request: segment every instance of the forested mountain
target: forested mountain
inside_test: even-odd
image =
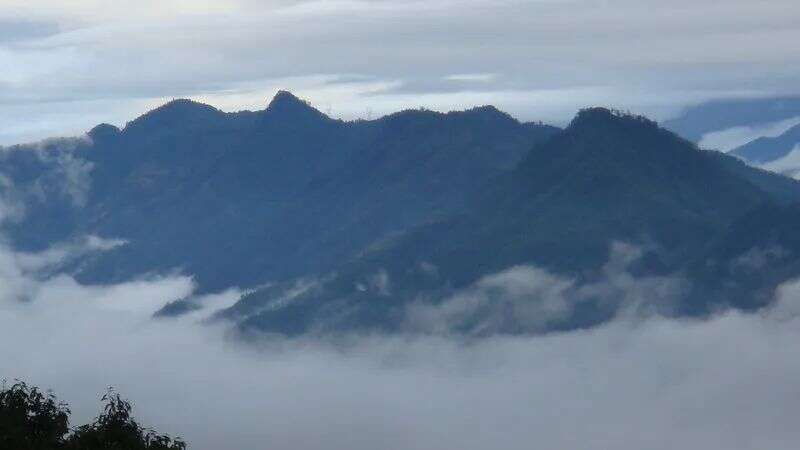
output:
[[[294,334],[315,331],[415,329],[420,309],[427,315],[449,313],[448,330],[470,333],[549,331],[594,325],[613,316],[622,306],[612,286],[598,286],[617,257],[626,283],[645,279],[644,291],[676,288],[668,314],[704,314],[721,307],[757,308],[766,302],[777,284],[800,273],[800,243],[793,232],[799,224],[800,182],[747,166],[733,157],[699,148],[648,119],[599,108],[582,110],[566,129],[520,122],[490,106],[445,114],[424,110],[404,111],[375,120],[347,122],[330,118],[288,92],[279,92],[264,111],[228,113],[188,100],[175,100],[128,123],[123,129],[99,124],[84,139],[56,140],[0,151],[0,199],[6,212],[0,223],[13,248],[34,251],[87,234],[123,240],[127,243],[70,261],[63,266],[84,282],[103,283],[177,270],[195,277],[203,293],[235,286],[251,289],[235,306],[217,315],[240,323],[240,329]],[[495,286],[496,277],[543,278],[551,291],[519,291],[511,304]],[[451,299],[478,288],[481,300],[453,316]],[[555,292],[558,314],[544,321],[538,307]],[[165,307],[161,316],[191,310],[191,298]],[[679,277],[680,287],[661,281]],[[521,307],[529,319],[517,317]]]
[[[27,206],[21,219],[4,221],[4,230],[18,249],[35,250],[76,235],[91,234],[127,240],[128,244],[100,255],[96,260],[82,260],[77,275],[85,282],[110,282],[149,272],[179,269],[195,276],[203,290],[253,286],[267,281],[329,270],[373,241],[456,210],[493,178],[512,169],[535,143],[552,135],[557,128],[520,122],[490,106],[445,114],[422,110],[405,111],[376,120],[347,122],[331,119],[288,92],[279,92],[264,111],[224,113],[212,107],[187,100],[175,100],[130,122],[122,130],[103,124],[88,132],[89,140],[46,141],[33,152],[29,146],[12,147],[1,153],[0,170],[7,182],[2,195]]]
[[[244,326],[295,334],[314,330],[395,329],[406,325],[409,307],[423,299],[434,305],[481,283],[486,276],[523,265],[533,265],[579,283],[590,283],[606,271],[612,242],[626,242],[645,250],[636,261],[637,277],[654,277],[679,273],[686,282],[685,291],[669,309],[676,314],[704,314],[726,304],[749,308],[759,306],[757,292],[768,291],[790,274],[796,274],[800,245],[787,228],[799,225],[795,203],[800,197],[797,183],[741,164],[730,156],[702,150],[646,119],[597,108],[581,111],[565,131],[534,147],[515,170],[498,178],[461,213],[418,228],[364,254],[329,279],[286,301],[271,304],[286,294],[274,287],[247,296],[227,314],[244,320]],[[586,301],[547,326],[553,329],[578,327],[598,323],[613,315],[620,304],[601,300],[600,294],[596,302]],[[502,316],[508,304],[499,300],[461,317],[454,327],[465,332],[486,331],[482,316]],[[750,253],[778,249],[775,257],[770,253],[762,266],[739,270],[736,262]],[[491,325],[501,331],[526,332],[526,323],[511,317]]]

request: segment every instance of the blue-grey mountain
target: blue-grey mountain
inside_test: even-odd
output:
[[[800,97],[775,97],[773,98],[743,99],[727,99],[705,102],[686,109],[681,115],[664,123],[665,127],[694,142],[698,141],[706,134],[736,127],[764,125],[800,116]]]
[[[778,160],[786,156],[800,144],[800,125],[791,128],[780,136],[774,137],[762,137],[737,148],[731,151],[731,153],[753,164],[759,165],[764,164]]]
[[[248,296],[228,314],[244,320],[244,326],[292,334],[316,330],[383,329],[397,330],[403,323],[409,306],[423,299],[433,304],[458,294],[487,275],[520,265],[534,265],[581,283],[602,277],[612,242],[628,242],[646,250],[633,270],[641,277],[680,273],[687,281],[686,289],[671,308],[673,314],[701,315],[729,306],[751,309],[765,304],[776,284],[799,272],[800,243],[789,230],[798,223],[798,183],[748,166],[724,154],[703,150],[642,117],[627,116],[599,108],[582,111],[566,129],[534,147],[514,170],[499,177],[460,213],[417,228],[365,254],[341,268],[335,277],[278,307],[264,308],[285,293],[272,287]],[[599,323],[613,316],[620,305],[601,301],[584,303],[552,325],[553,329],[581,327]],[[473,325],[483,325],[479,317],[464,317],[459,327],[464,332],[479,331]],[[525,327],[512,317],[503,323],[502,331],[525,332]],[[751,254],[767,252],[758,265],[737,264]],[[370,282],[379,274],[392,289]],[[483,307],[476,314],[504,314]]]
[[[263,111],[224,112],[189,100],[175,100],[128,123],[123,129],[103,124],[89,131],[87,139],[51,140],[32,146],[16,146],[0,151],[0,200],[8,214],[0,218],[1,229],[15,249],[34,251],[87,234],[120,239],[128,243],[64,263],[83,282],[107,283],[151,273],[179,270],[194,276],[204,293],[236,286],[253,290],[220,316],[239,322],[240,329],[286,333],[406,330],[409,310],[420,305],[435,308],[493,275],[519,267],[534,267],[572,283],[579,301],[543,327],[532,328],[503,309],[508,303],[493,300],[459,319],[453,330],[466,333],[546,331],[595,325],[613,316],[621,305],[593,287],[605,275],[612,248],[621,244],[638,250],[625,269],[633,279],[679,278],[683,281],[668,314],[701,315],[726,307],[752,309],[765,305],[778,284],[800,273],[800,243],[793,232],[800,223],[800,182],[750,167],[728,155],[702,149],[645,118],[594,107],[580,112],[566,129],[518,121],[491,106],[444,114],[425,110],[404,111],[371,121],[334,120],[287,92],[280,92]],[[176,299],[158,314],[168,316],[193,310],[192,299]],[[497,318],[487,329],[481,313]],[[536,302],[536,293],[517,301]]]

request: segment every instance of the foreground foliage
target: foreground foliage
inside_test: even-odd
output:
[[[91,423],[70,429],[69,424],[70,408],[64,403],[59,401],[52,392],[44,392],[19,380],[9,386],[4,383],[0,391],[0,448],[20,450],[101,450],[185,450],[187,446],[180,438],[173,438],[142,427],[131,414],[133,405],[111,389],[101,398],[105,405],[101,414]]]

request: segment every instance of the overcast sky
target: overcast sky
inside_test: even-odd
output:
[[[800,5],[794,0],[422,0],[418,1],[374,0],[134,0],[2,0],[0,10],[0,145],[50,136],[77,134],[104,120],[118,125],[172,97],[192,97],[227,110],[261,109],[278,88],[288,88],[334,116],[349,118],[383,114],[400,108],[422,106],[442,110],[492,103],[522,119],[564,122],[581,106],[608,104],[664,118],[682,105],[713,97],[750,96],[797,93],[800,70]]]

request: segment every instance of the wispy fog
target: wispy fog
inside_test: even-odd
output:
[[[371,336],[282,340],[270,336],[246,345],[231,338],[225,325],[201,325],[205,316],[237,299],[235,290],[199,301],[206,307],[185,318],[152,320],[150,315],[167,301],[192,294],[191,279],[179,275],[136,280],[111,286],[85,286],[64,275],[43,277],[31,258],[2,247],[0,257],[0,377],[21,378],[54,390],[73,407],[75,423],[81,423],[97,412],[99,394],[110,384],[133,399],[142,422],[188,438],[194,449],[436,449],[522,449],[539,448],[622,449],[794,449],[800,434],[795,422],[800,413],[800,306],[800,282],[783,286],[776,307],[757,315],[726,313],[707,321],[668,320],[655,316],[623,315],[605,326],[589,330],[535,337],[495,337],[466,341],[451,337]],[[538,268],[523,268],[484,280],[477,290],[501,287],[509,292],[532,292],[530,282],[549,280],[549,294],[567,288]],[[619,294],[634,299],[650,295],[639,283],[615,283]],[[51,261],[64,257],[63,250],[34,261]],[[106,247],[87,242],[97,252]],[[563,305],[550,305],[556,313]]]
[[[519,330],[544,332],[555,328],[574,317],[577,309],[591,304],[599,310],[622,311],[626,314],[642,314],[646,315],[669,313],[685,291],[689,282],[678,276],[633,276],[629,267],[642,257],[642,248],[618,242],[611,245],[608,260],[602,268],[602,275],[598,279],[580,283],[576,280],[553,274],[533,266],[517,266],[483,277],[472,285],[434,305],[424,301],[413,302],[407,310],[406,326],[409,330],[431,334],[450,334],[467,331],[476,335],[491,335],[503,330]]]

